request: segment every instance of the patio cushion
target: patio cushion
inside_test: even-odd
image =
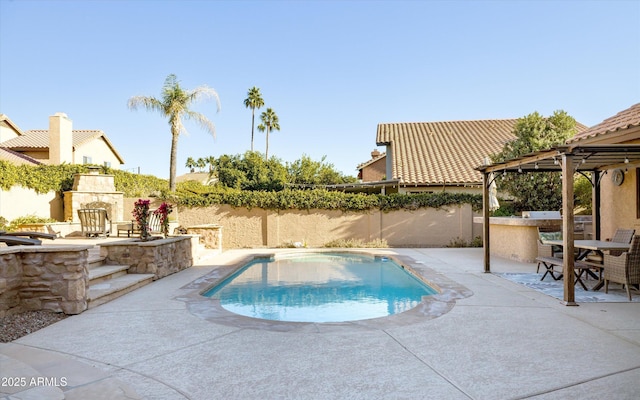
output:
[[[550,240],[558,240],[562,239],[562,233],[561,231],[557,231],[555,232],[539,232],[539,236],[541,241]]]

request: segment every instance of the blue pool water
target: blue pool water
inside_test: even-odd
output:
[[[398,265],[385,257],[374,257],[365,255],[326,253],[309,253],[296,256],[257,259],[251,262],[220,284],[205,292],[205,296],[219,299],[222,307],[231,312],[249,317],[282,321],[313,322],[341,322],[382,317],[406,311],[416,306],[424,297],[437,292]]]

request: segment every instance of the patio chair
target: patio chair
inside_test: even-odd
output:
[[[82,234],[87,237],[96,236],[109,236],[111,232],[111,223],[108,217],[106,209],[78,209],[77,211],[80,221]]]
[[[635,229],[617,229],[612,238],[607,240],[614,242],[625,243],[630,243],[635,233]],[[592,262],[601,263],[603,262],[603,258],[601,254],[592,254],[587,255],[586,260]],[[610,250],[609,254],[617,256],[623,253],[623,251],[617,250]]]
[[[553,279],[557,280],[561,278],[562,274],[556,277],[554,274],[560,272],[554,270],[554,265],[562,265],[562,260],[563,256],[561,247],[543,243],[544,240],[556,240],[562,238],[562,232],[557,230],[557,228],[552,228],[538,227],[538,240],[537,244],[538,248],[538,255],[537,259],[538,263],[537,268],[537,273],[539,273],[540,267],[542,264],[546,269],[545,273],[541,279],[543,281],[547,274],[550,274]]]
[[[604,254],[604,279],[605,293],[608,293],[608,285],[610,281],[620,283],[625,286],[630,302],[631,300],[630,285],[635,285],[640,284],[640,235],[635,235],[632,240],[630,248],[628,252],[624,252],[618,256],[610,254]]]
[[[160,216],[154,212],[156,210],[151,210],[148,212],[148,216],[147,220],[149,232],[151,234],[162,234],[162,226]],[[131,223],[117,225],[117,236],[119,237],[121,232],[126,232],[128,238],[133,234],[140,234],[140,227],[136,221],[132,220]]]

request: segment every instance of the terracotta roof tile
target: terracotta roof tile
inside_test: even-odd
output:
[[[500,152],[506,143],[515,138],[513,132],[517,119],[503,119],[499,120],[483,120],[409,123],[383,123],[378,125],[376,145],[390,145],[392,157],[392,176],[388,179],[398,179],[402,184],[413,185],[471,184],[476,185],[481,183],[482,175],[473,168],[483,163],[485,157]],[[583,124],[578,124],[579,132],[587,128]]]
[[[23,151],[31,149],[47,149],[49,146],[49,130],[28,130],[21,136],[2,142],[2,147]],[[99,130],[72,130],[72,145],[74,149],[79,146],[94,139],[103,138],[106,143],[112,150],[117,157],[124,163],[123,159],[118,153],[103,131]]]
[[[33,158],[6,148],[0,147],[0,159],[7,161],[15,165],[21,165],[25,164],[32,165],[39,165],[43,163]]]
[[[578,134],[566,142],[569,143],[585,140],[609,134],[617,131],[640,126],[640,103],[638,103],[623,111],[622,111],[598,124]]]

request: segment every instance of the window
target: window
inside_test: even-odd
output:
[[[111,162],[107,161],[105,161],[104,164],[104,166],[110,168],[111,166]]]
[[[91,164],[92,162],[92,158],[89,156],[83,156],[83,164]]]

